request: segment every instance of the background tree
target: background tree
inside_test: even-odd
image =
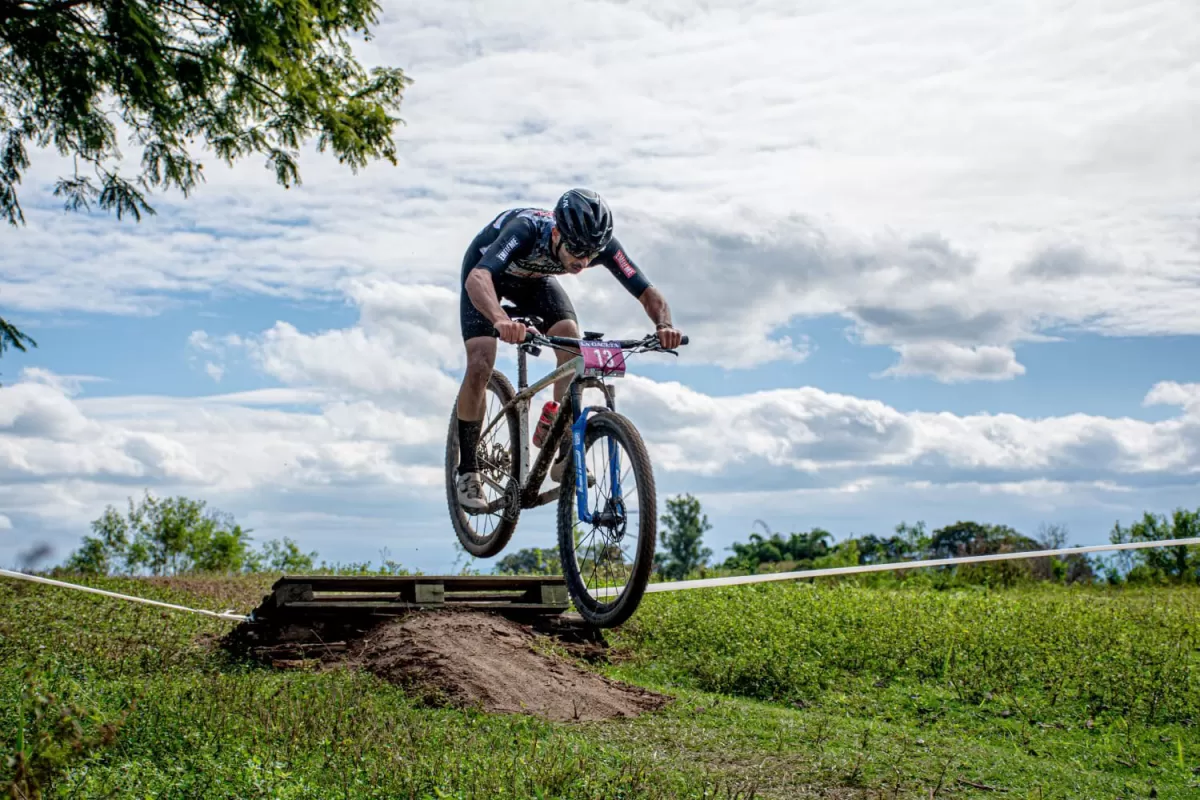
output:
[[[659,534],[659,538],[665,549],[654,560],[665,578],[672,580],[683,579],[694,570],[704,565],[712,555],[711,549],[702,547],[702,534],[712,527],[706,516],[702,514],[700,502],[690,494],[666,500],[667,512],[661,519],[667,529]]]
[[[65,565],[69,571],[89,575],[108,575],[125,569],[130,542],[129,535],[129,523],[112,506],[108,506],[100,517],[91,523],[92,532],[96,535],[84,537],[81,547],[69,556]]]
[[[314,567],[314,561],[319,554],[315,551],[305,554],[291,538],[285,536],[282,541],[274,539],[264,543],[261,553],[254,556],[251,560],[253,571],[262,571],[286,573],[294,573],[311,572]]]
[[[177,574],[192,571],[200,553],[217,529],[215,520],[204,514],[205,501],[194,501],[182,496],[160,500],[147,494],[136,508],[130,501],[129,525],[134,534],[127,559],[132,567],[146,566],[153,575]]]
[[[1137,583],[1200,583],[1200,546],[1170,546],[1118,552],[1113,560],[1124,568],[1126,580]],[[1177,507],[1170,516],[1145,512],[1142,518],[1126,528],[1116,522],[1109,536],[1111,543],[1121,543],[1199,537],[1200,533],[1200,509],[1192,511]]]
[[[262,155],[285,188],[299,182],[298,147],[312,137],[355,171],[375,157],[397,164],[392,133],[404,88],[412,81],[397,67],[378,67],[368,72],[354,59],[347,36],[358,33],[367,38],[380,6],[373,0],[324,0],[318,3],[259,0],[0,0],[0,214],[15,226],[24,222],[16,188],[30,162],[27,146],[54,147],[74,164],[73,173],[58,179],[54,191],[71,211],[95,202],[120,217],[155,213],[144,195],[152,187],[177,188],[186,196],[201,179],[203,164],[191,148],[198,140],[228,164],[254,153]],[[141,152],[140,172],[130,181],[119,174],[118,122]]]
[[[147,493],[138,504],[129,499],[127,512],[124,516],[111,505],[91,524],[93,535],[84,537],[82,546],[68,557],[65,567],[70,571],[89,574],[135,573],[148,570],[152,575],[172,575],[191,572],[235,573],[254,568],[248,533],[227,513],[206,509],[206,503],[180,496],[163,499],[156,498]]]
[[[769,534],[769,539],[752,532],[747,543],[733,543],[730,547],[734,554],[723,563],[726,568],[755,571],[761,564],[790,564],[792,568],[805,568],[812,565],[815,559],[823,557],[830,552],[831,533],[819,527],[807,532],[793,532],[786,538],[778,532],[771,532],[760,519],[755,522],[762,524]]]
[[[10,346],[25,353],[26,351],[25,343],[37,347],[36,342],[0,316],[0,357]],[[1,4],[5,0],[0,0]]]
[[[526,548],[510,554],[499,560],[494,569],[495,574],[508,575],[556,575],[562,572],[561,562],[557,546],[548,549],[538,548]]]

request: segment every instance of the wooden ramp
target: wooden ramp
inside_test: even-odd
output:
[[[342,576],[299,575],[281,577],[272,587],[272,591],[252,614],[254,621],[295,622],[305,618],[320,619],[339,618],[344,619],[399,615],[414,609],[463,608],[492,611],[520,616],[561,614],[570,607],[565,580],[560,576],[517,577],[499,576]]]

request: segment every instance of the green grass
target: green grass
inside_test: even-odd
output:
[[[848,585],[764,584],[758,586],[648,596],[635,621],[613,639],[636,656],[615,673],[666,691],[682,688],[755,699],[799,711],[795,725],[810,732],[791,737],[792,744],[824,745],[826,761],[815,765],[826,781],[882,787],[892,778],[927,783],[946,766],[947,777],[1007,789],[1021,797],[1200,797],[1200,589],[1121,591],[1044,586],[998,591],[869,590]]]
[[[631,624],[608,636],[626,655],[603,672],[677,696],[668,709],[633,720],[568,725],[420,706],[398,689],[365,673],[274,670],[232,661],[204,640],[229,630],[230,623],[46,587],[0,581],[0,785],[14,778],[10,756],[22,748],[48,780],[47,797],[359,798],[524,797],[602,798],[731,797],[853,797],[1183,798],[1200,796],[1200,637],[1200,589],[1126,591],[1043,588],[997,592],[870,589],[841,585],[765,585],[648,596]],[[105,579],[91,584],[215,610],[256,606],[272,579],[157,582]]]

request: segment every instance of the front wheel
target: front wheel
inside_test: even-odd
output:
[[[587,419],[584,440],[584,459],[596,482],[588,489],[587,506],[593,522],[580,522],[575,485],[575,454],[573,447],[568,453],[558,508],[559,547],[566,582],[576,607],[585,621],[598,627],[613,627],[627,620],[639,606],[652,570],[656,541],[657,508],[654,480],[650,460],[639,432],[627,418],[613,411],[602,411]]]

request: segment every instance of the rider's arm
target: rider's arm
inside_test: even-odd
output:
[[[476,267],[467,275],[466,288],[468,296],[477,309],[493,324],[509,319],[502,309],[495,290],[494,278],[503,275],[512,260],[531,252],[536,241],[536,232],[532,223],[527,219],[515,218],[505,224],[493,242],[485,251]]]
[[[664,296],[658,288],[652,285],[641,270],[628,256],[614,236],[609,244],[597,259],[597,263],[603,264],[642,305],[648,316],[656,325],[660,343],[669,349],[678,346],[682,336],[673,326],[670,309]]]
[[[609,243],[596,259],[594,263],[601,264],[607,268],[627,290],[631,295],[640,300],[647,289],[651,287],[651,283],[640,269],[628,256],[616,238],[612,237]]]
[[[468,274],[465,285],[468,296],[473,304],[492,324],[509,319],[507,315],[501,308],[493,282],[492,273],[485,268],[477,267]]]
[[[671,324],[670,309],[662,293],[652,284],[641,270],[628,256],[614,236],[598,257],[596,263],[603,264],[633,296],[640,301],[647,314],[656,324]]]
[[[658,326],[666,326],[673,327],[669,305],[661,291],[656,286],[649,286],[642,294],[639,299],[648,316]]]
[[[498,277],[505,274],[511,262],[528,255],[533,251],[537,241],[537,232],[533,223],[526,218],[517,217],[504,224],[496,238],[486,249],[477,265],[476,269],[483,269]]]

